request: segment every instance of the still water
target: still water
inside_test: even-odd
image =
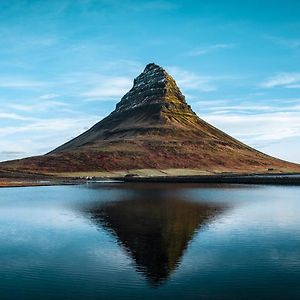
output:
[[[300,187],[231,185],[141,184],[102,183],[77,186],[10,188],[0,189],[0,299],[220,299],[300,299]]]

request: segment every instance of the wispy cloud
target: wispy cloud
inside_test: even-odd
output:
[[[203,75],[199,75],[193,72],[189,71],[176,67],[168,67],[167,69],[169,72],[174,78],[178,84],[180,88],[187,91],[190,90],[198,90],[204,92],[211,92],[217,90],[217,82],[222,80],[226,80],[233,79],[233,77],[227,76],[217,76]]]
[[[59,95],[54,93],[50,93],[52,94],[45,94],[40,96],[39,98],[43,100],[53,99],[59,97]]]
[[[7,112],[0,112],[0,119],[5,119],[14,120],[23,121],[32,120],[32,118],[25,117],[18,114]]]
[[[214,81],[212,77],[208,76],[201,76],[189,71],[187,71],[177,67],[169,67],[168,69],[170,73],[175,79],[179,86],[180,87],[184,89],[190,89],[199,90],[204,92],[208,92],[216,90],[216,86],[214,85]]]
[[[95,86],[86,91],[81,93],[81,96],[85,97],[89,100],[110,100],[115,97],[120,97],[122,96],[132,87],[133,83],[132,79],[125,77],[107,77],[101,76],[98,81],[95,85]]]
[[[17,151],[13,150],[12,151],[6,150],[4,151],[0,151],[0,161],[10,160],[12,159],[25,157],[26,156],[26,152],[21,151]],[[6,149],[9,148],[9,143],[5,143],[5,145],[3,145]],[[1,142],[0,145],[1,147]]]
[[[300,111],[296,112],[281,112],[271,113],[255,114],[243,115],[231,113],[229,114],[212,114],[203,116],[205,119],[223,130],[244,141],[252,145],[256,145],[258,143],[267,143],[280,140],[284,138],[296,137],[300,137]],[[256,130],[253,130],[254,126]]]
[[[264,80],[259,86],[265,88],[283,87],[286,88],[300,88],[300,73],[296,72],[291,73],[285,72],[283,73],[279,73]]]
[[[218,128],[249,145],[267,153],[278,156],[282,158],[300,162],[300,161],[294,150],[288,148],[287,144],[285,149],[285,141],[289,141],[289,144],[295,143],[299,144],[300,134],[300,98],[294,98],[280,99],[275,98],[271,99],[257,99],[254,101],[249,101],[243,102],[243,99],[216,99],[199,101],[194,103],[193,107],[198,114],[205,120]],[[270,146],[274,144],[281,151],[276,151]],[[281,103],[285,103],[284,107]]]
[[[65,108],[69,106],[67,103],[56,101],[39,101],[38,103],[30,104],[16,104],[18,103],[13,104],[9,104],[8,107],[9,107],[16,110],[30,112],[35,111],[33,112],[41,111],[45,111],[50,109]]]
[[[30,156],[34,155],[43,154],[49,151],[86,130],[86,127],[90,127],[99,120],[99,116],[87,116],[83,115],[75,119],[73,118],[60,118],[38,119],[33,119],[26,124],[22,124],[0,128],[0,148],[3,149],[0,153],[0,160]]]
[[[287,48],[295,49],[300,48],[300,39],[291,39],[279,37],[273,36],[268,36],[267,38],[276,44]]]
[[[187,53],[188,56],[199,56],[211,53],[219,50],[226,49],[230,49],[235,48],[235,45],[233,44],[213,44],[215,45],[211,45],[204,47],[197,48],[192,50],[188,52]]]
[[[40,132],[41,134],[45,134],[61,132],[66,132],[71,129],[84,130],[83,126],[86,125],[86,121],[89,125],[91,119],[95,120],[96,118],[90,117],[83,118],[74,119],[70,118],[66,118],[60,119],[61,118],[41,119],[36,119],[32,122],[28,123],[27,125],[17,126],[12,126],[4,128],[0,128],[0,135],[1,137],[16,133],[23,132]],[[99,120],[99,117],[96,119]],[[73,131],[68,131],[71,132]]]
[[[233,113],[240,113],[242,117],[245,114],[256,114],[276,112],[300,112],[300,99],[284,99],[262,100],[258,99],[255,103],[243,102],[240,99],[236,100],[232,99],[230,100],[209,100],[200,101],[193,103],[194,107],[202,109],[210,113],[216,114]],[[277,103],[282,103],[284,102],[286,103],[285,107]]]
[[[48,84],[45,82],[34,80],[23,78],[6,77],[2,77],[1,79],[0,77],[0,88],[15,89],[29,89],[45,87]]]

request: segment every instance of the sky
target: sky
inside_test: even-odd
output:
[[[122,96],[132,87],[133,79],[142,72],[146,64],[154,62],[162,66],[173,76],[195,112],[203,119],[247,144],[273,156],[300,163],[300,60],[300,1],[280,0],[209,1],[173,0],[0,0],[0,161],[43,154],[81,133],[110,113]]]

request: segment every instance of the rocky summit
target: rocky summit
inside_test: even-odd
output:
[[[26,171],[44,173],[123,171],[144,169],[163,170],[178,169],[182,171],[188,169],[198,170],[207,173],[232,172],[266,172],[270,171],[281,172],[300,172],[300,166],[271,157],[256,150],[242,143],[207,123],[196,115],[186,101],[175,81],[163,68],[152,63],[147,65],[143,72],[136,78],[130,91],[124,95],[112,113],[82,134],[45,155],[1,163],[0,167],[10,170]]]

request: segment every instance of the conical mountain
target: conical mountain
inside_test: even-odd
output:
[[[45,155],[0,164],[0,167],[12,170],[35,171],[45,173],[107,171],[138,169],[195,169],[207,172],[266,172],[270,170],[277,172],[300,172],[300,166],[274,158],[257,151],[233,138],[199,118],[191,109],[173,78],[161,67],[152,63],[147,65],[143,72],[135,79],[132,89],[124,95],[114,111],[104,119],[82,134]]]
[[[147,65],[144,71],[134,80],[134,84],[131,90],[123,96],[121,100],[117,105],[115,110],[107,117],[98,123],[89,130],[78,137],[54,150],[50,153],[58,153],[62,151],[74,149],[91,143],[95,143],[109,140],[116,141],[127,139],[138,136],[161,135],[171,134],[174,138],[178,134],[182,136],[184,130],[192,130],[197,129],[197,124],[199,124],[199,119],[186,102],[185,98],[182,94],[175,81],[164,69],[157,65],[152,63]],[[174,127],[178,127],[178,131],[174,131]]]

